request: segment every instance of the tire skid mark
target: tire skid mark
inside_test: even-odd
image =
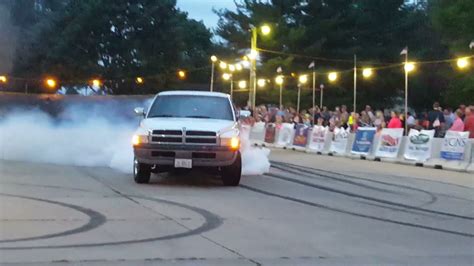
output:
[[[157,237],[153,237],[141,239],[119,241],[111,242],[89,243],[80,244],[52,245],[25,246],[9,247],[0,247],[0,250],[17,250],[40,249],[74,248],[93,247],[112,246],[128,244],[132,244],[156,241],[168,240],[202,234],[203,233],[217,228],[223,223],[221,218],[214,214],[206,210],[181,203],[155,198],[143,196],[127,195],[129,197],[136,199],[140,199],[152,201],[159,203],[163,203],[180,207],[197,213],[203,217],[205,221],[202,225],[197,228],[180,233],[173,234]]]
[[[369,185],[364,184],[349,180],[341,178],[333,177],[329,177],[324,175],[320,175],[313,173],[309,173],[300,169],[296,169],[295,167],[285,166],[280,166],[273,164],[272,163],[271,167],[282,171],[295,174],[300,175],[307,177],[314,178],[319,176],[328,179],[330,179],[360,187],[376,191],[388,193],[393,194],[398,194],[398,195],[402,194],[402,193],[391,190],[381,188]],[[283,167],[287,167],[295,170],[290,170]]]
[[[101,226],[106,223],[106,216],[94,210],[87,208],[82,207],[77,205],[44,199],[18,195],[4,193],[0,193],[0,196],[12,197],[42,202],[56,205],[76,211],[81,213],[89,217],[89,219],[87,223],[79,227],[61,232],[32,237],[17,238],[13,239],[1,239],[0,243],[7,243],[24,241],[39,240],[61,237],[82,233],[95,229]]]
[[[436,214],[449,217],[462,219],[471,221],[474,220],[474,217],[472,217],[450,213],[440,211],[432,210],[427,209],[419,207],[391,201],[358,194],[350,192],[329,187],[303,181],[283,176],[270,173],[269,174],[265,174],[265,176],[282,180],[289,182],[311,187],[322,190],[344,195],[349,197],[358,198],[385,204],[405,208],[420,211],[428,213]]]
[[[359,217],[393,224],[405,226],[433,231],[451,234],[454,235],[472,238],[474,237],[474,234],[467,233],[449,230],[427,226],[418,224],[400,221],[365,214],[349,211],[342,209],[333,207],[304,200],[292,197],[286,196],[263,190],[253,187],[245,185],[240,185],[241,188],[251,191],[269,196],[286,200],[299,203],[305,205],[318,208]]]
[[[432,204],[436,202],[437,198],[435,194],[430,192],[426,190],[421,189],[405,185],[391,183],[372,179],[344,174],[330,171],[328,171],[312,168],[301,166],[285,163],[272,162],[272,164],[278,164],[304,172],[314,175],[323,176],[329,178],[334,178],[333,176],[325,175],[319,172],[324,172],[336,175],[344,176],[348,178],[355,179],[363,180],[364,181],[396,187],[419,192],[427,195],[431,199],[424,204],[424,206]]]

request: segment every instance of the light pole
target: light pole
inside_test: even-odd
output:
[[[310,65],[309,64],[309,68],[312,68],[313,72],[312,70],[312,109],[313,111],[312,114],[314,118],[315,110],[315,100],[316,82],[316,78],[315,65],[315,61],[312,61]]]
[[[215,64],[217,61],[218,60],[216,56],[214,55],[212,55],[210,59],[211,59],[211,65],[212,63],[211,72],[211,76],[210,87],[210,91],[213,92],[214,80]]]
[[[324,107],[323,106],[323,98],[324,84],[320,84],[320,108]]]
[[[352,79],[354,79],[353,100],[353,111],[354,113],[358,112],[356,111],[357,93],[357,57],[355,53],[354,55],[354,74],[353,72],[354,78]]]
[[[405,134],[408,134],[408,126],[406,122],[408,115],[408,76],[409,72],[413,71],[415,67],[414,63],[410,62],[408,62],[408,47],[405,47],[400,54],[401,55],[405,55],[404,71],[405,73],[405,102],[404,104],[405,108],[404,112],[405,116]]]
[[[298,93],[297,108],[297,112],[299,115],[300,105],[301,91],[301,87],[305,84],[307,83],[307,75],[300,75],[298,79]]]
[[[222,77],[225,81],[229,81],[230,79],[230,95],[232,99],[233,97],[233,75],[228,73],[224,73],[222,76]]]
[[[279,84],[279,107],[281,111],[283,109],[282,100],[282,93],[284,78],[283,80],[283,75],[279,75],[275,78],[275,82],[278,86]]]
[[[249,99],[249,103],[253,111],[255,108],[255,102],[257,85],[256,66],[256,62],[258,54],[257,49],[257,44],[258,30],[256,27],[252,26],[250,30],[251,32],[251,48],[249,57],[251,65],[250,66],[250,82]],[[260,27],[261,32],[263,35],[267,35],[270,33],[271,29],[268,25],[264,25]]]

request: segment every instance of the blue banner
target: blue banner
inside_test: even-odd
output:
[[[363,127],[359,127],[356,133],[354,142],[352,148],[352,153],[357,154],[367,155],[370,151],[376,131],[376,128],[369,127],[365,128]]]

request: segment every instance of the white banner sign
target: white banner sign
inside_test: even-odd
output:
[[[294,128],[293,124],[285,123],[284,122],[281,126],[280,130],[278,131],[276,143],[279,146],[287,146],[292,144],[292,141]]]
[[[383,128],[380,135],[380,141],[379,141],[375,152],[375,156],[377,157],[392,158],[396,158],[399,150],[403,135],[403,128],[394,128],[390,129],[388,128]]]
[[[255,123],[250,132],[250,139],[256,141],[264,141],[265,129],[265,123],[263,122],[257,122],[259,123]]]
[[[350,134],[350,128],[346,129],[342,128],[335,128],[334,131],[334,135],[333,139],[331,143],[330,150],[332,152],[340,154],[344,154],[346,151],[347,144],[348,142],[348,138]]]
[[[432,141],[434,137],[435,130],[423,130],[419,131],[415,129],[411,129],[406,143],[404,157],[408,160],[413,160],[423,162],[428,160],[431,156]]]
[[[441,147],[441,158],[448,160],[463,160],[465,148],[468,143],[469,132],[464,132],[450,131],[448,130],[444,138],[443,143]]]
[[[328,130],[328,129],[329,128],[317,125],[313,127],[309,142],[308,148],[311,150],[319,152],[323,151],[326,138]]]

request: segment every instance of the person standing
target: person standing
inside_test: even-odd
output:
[[[465,131],[469,131],[469,138],[474,138],[474,106],[472,105],[470,106],[465,108],[464,130]]]
[[[398,113],[394,111],[392,111],[391,114],[391,118],[388,124],[387,128],[403,128],[403,126]]]
[[[433,110],[432,110],[428,113],[429,127],[428,129],[434,129],[435,131],[435,137],[440,137],[440,133],[445,121],[443,113],[440,110],[440,106],[438,102],[433,103]]]
[[[448,129],[452,131],[456,131],[460,132],[464,131],[464,127],[465,127],[464,123],[461,118],[462,115],[462,111],[459,109],[457,109],[455,113],[455,118],[453,122],[451,127]]]

